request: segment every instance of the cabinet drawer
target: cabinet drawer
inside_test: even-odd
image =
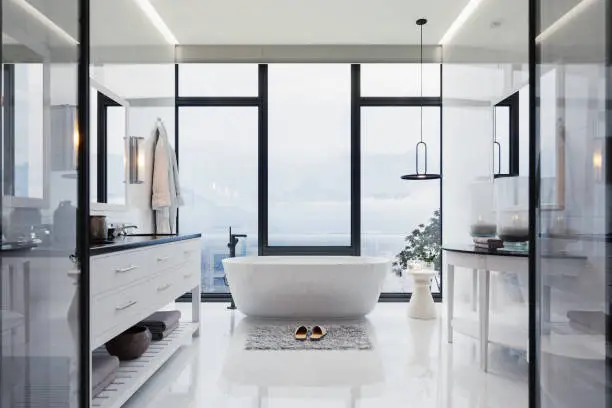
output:
[[[91,257],[91,291],[92,295],[100,294],[109,290],[122,287],[156,272],[151,268],[152,264],[151,257],[154,252],[150,252],[146,249],[140,250],[123,251],[106,255]]]
[[[151,253],[151,259],[157,272],[175,268],[189,260],[195,258],[199,258],[200,249],[199,244],[199,240],[188,240],[161,245],[157,247]]]
[[[140,316],[147,308],[151,293],[151,281],[147,282],[142,282],[126,288],[122,290],[94,297],[92,304],[92,320],[91,322],[92,332],[95,338],[116,327],[120,328],[116,334],[126,329],[139,320]]]
[[[193,289],[200,281],[201,270],[199,261],[195,258],[185,262],[163,272],[152,280],[152,291],[151,295],[155,298],[155,307],[162,307],[173,301],[177,298]]]

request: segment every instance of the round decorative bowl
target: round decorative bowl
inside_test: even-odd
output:
[[[143,355],[151,344],[152,335],[149,329],[144,326],[134,326],[127,330],[106,343],[106,348],[109,353],[122,361],[133,360],[138,358]]]
[[[497,231],[497,224],[492,224],[480,223],[478,224],[474,224],[470,226],[470,235],[474,238],[495,238]]]

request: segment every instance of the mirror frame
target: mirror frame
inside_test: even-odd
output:
[[[96,91],[101,93],[118,104],[126,108],[125,133],[123,137],[124,151],[124,180],[125,202],[124,204],[116,204],[102,203],[97,201],[97,191],[96,193],[96,201],[90,199],[90,212],[93,214],[107,212],[124,212],[128,210],[129,206],[129,191],[128,184],[129,169],[131,164],[128,149],[129,130],[130,104],[126,99],[121,97],[92,77],[90,75],[90,87]],[[96,137],[99,136],[96,128]],[[97,111],[91,114],[97,115]]]

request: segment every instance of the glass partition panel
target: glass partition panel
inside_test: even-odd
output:
[[[3,174],[0,265],[0,407],[58,407],[75,408],[81,406],[80,397],[90,395],[79,386],[89,378],[80,368],[89,361],[82,359],[81,334],[86,332],[87,316],[80,316],[79,303],[80,288],[78,267],[71,259],[77,244],[77,179],[76,154],[81,138],[75,130],[78,95],[77,91],[79,0],[68,0],[49,4],[43,1],[3,1],[1,7],[2,49],[2,170]]]
[[[610,163],[609,158],[612,124],[611,97],[611,1],[560,2],[555,0],[536,0],[540,15],[537,21],[536,96],[535,117],[537,148],[541,164],[536,217],[537,244],[534,265],[538,285],[537,298],[539,323],[536,327],[537,353],[535,362],[540,386],[536,391],[538,405],[546,408],[609,407],[612,403],[610,323],[612,283],[611,258]]]

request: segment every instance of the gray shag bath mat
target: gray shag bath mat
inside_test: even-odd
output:
[[[355,323],[357,324],[327,324],[323,326],[328,330],[327,334],[322,340],[316,341],[300,341],[296,340],[294,334],[295,330],[300,324],[289,325],[285,324],[263,324],[251,327],[248,333],[245,345],[245,350],[371,350],[373,346],[366,329],[363,324]]]

